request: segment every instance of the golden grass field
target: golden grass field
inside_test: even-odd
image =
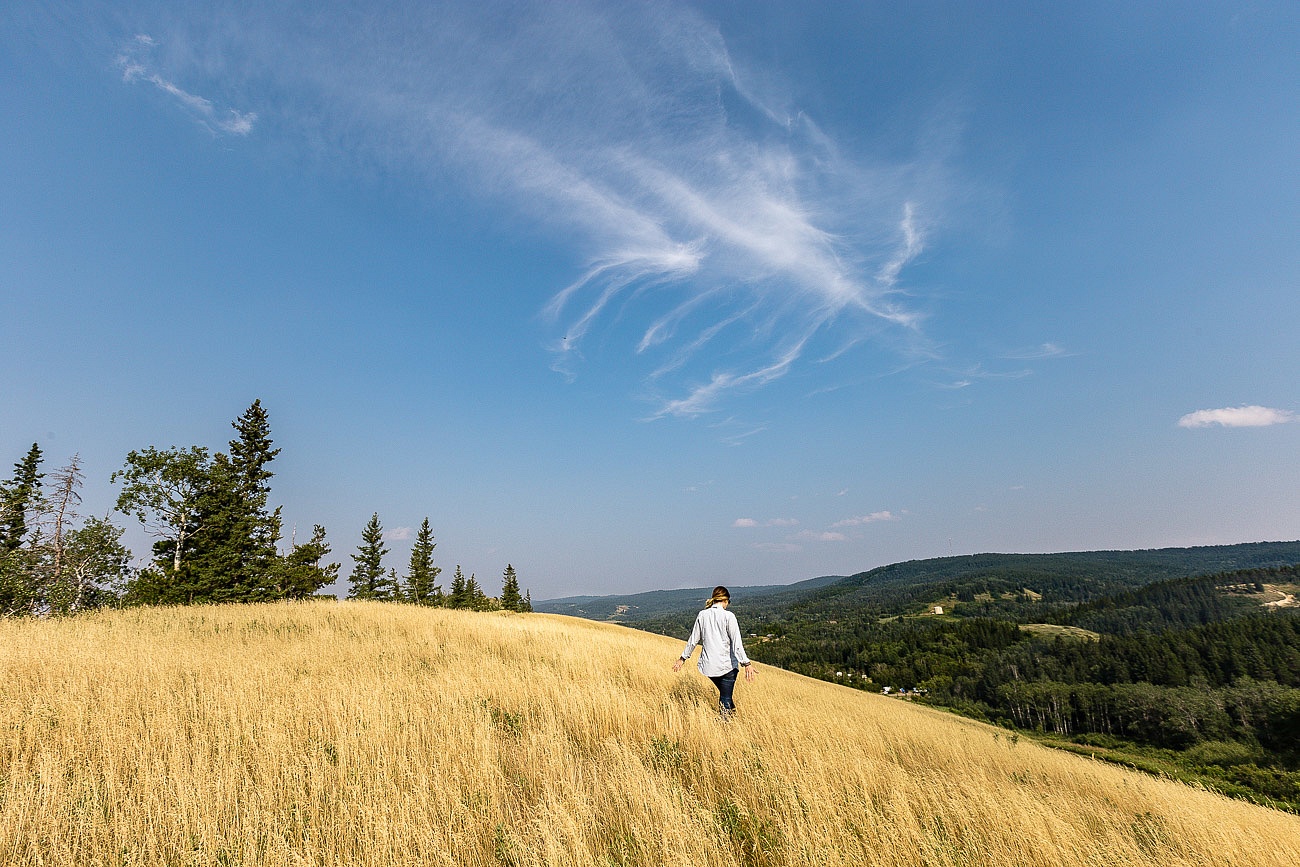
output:
[[[549,615],[479,614],[376,603],[318,603],[128,610],[57,620],[0,621],[0,863],[11,865],[1288,865],[1300,864],[1300,818],[1049,749],[940,712],[762,667],[757,683],[737,686],[738,717],[724,724],[715,711],[716,690],[692,667],[672,673],[681,642],[620,627]]]

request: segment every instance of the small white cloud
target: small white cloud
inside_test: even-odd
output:
[[[756,543],[753,547],[758,550],[776,553],[796,553],[802,551],[802,546],[791,543],[777,543],[766,542],[762,543]]]
[[[410,527],[397,527],[386,531],[383,537],[385,541],[403,541],[410,540],[413,536],[414,530]]]
[[[838,528],[854,526],[860,526],[871,523],[883,521],[891,521],[899,519],[890,511],[884,510],[871,513],[867,515],[856,516],[844,519],[831,525],[833,529]]]
[[[817,531],[808,530],[800,532],[795,538],[811,541],[822,542],[837,542],[846,541],[846,537],[842,533],[827,531],[819,532]]]
[[[230,108],[227,119],[214,121],[220,130],[235,135],[249,135],[257,118],[256,112],[248,112],[242,113]]]
[[[1297,415],[1293,411],[1253,405],[1239,407],[1201,410],[1186,414],[1178,420],[1178,426],[1186,428],[1202,428],[1217,425],[1224,427],[1262,427],[1292,422],[1297,420]]]
[[[797,519],[789,518],[774,518],[761,522],[751,518],[740,518],[733,522],[732,526],[736,528],[775,527],[789,527],[796,526],[800,523]]]

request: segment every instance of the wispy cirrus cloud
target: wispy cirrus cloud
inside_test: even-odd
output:
[[[188,113],[206,128],[214,133],[245,136],[252,132],[257,116],[256,112],[242,112],[232,108],[218,109],[211,100],[187,91],[183,89],[153,69],[150,62],[150,53],[159,43],[147,34],[137,34],[116,57],[116,64],[122,71],[123,82],[130,83],[143,80],[170,96]]]
[[[770,386],[810,360],[824,363],[879,338],[903,354],[922,344],[923,311],[904,275],[922,253],[942,208],[946,174],[935,169],[945,156],[923,144],[911,158],[850,156],[794,101],[774,71],[751,66],[730,47],[715,24],[690,7],[672,2],[628,6],[579,1],[514,7],[508,17],[472,3],[416,4],[366,15],[361,28],[354,10],[326,3],[311,15],[234,3],[240,28],[213,27],[222,16],[196,16],[174,34],[190,51],[165,71],[148,62],[155,43],[139,39],[118,59],[126,81],[149,81],[217,132],[245,135],[257,116],[219,107],[177,85],[183,71],[240,78],[277,117],[277,129],[297,129],[316,152],[336,153],[340,163],[378,164],[423,175],[439,190],[450,181],[469,194],[503,204],[557,238],[584,267],[537,308],[554,333],[552,366],[567,377],[609,360],[639,368],[636,389],[653,405],[649,418],[697,416],[715,411],[737,395]]]
[[[1067,357],[1072,354],[1058,344],[1045,342],[1035,347],[1028,347],[1010,351],[1002,355],[1002,359],[1013,360],[1038,360]]]
[[[982,365],[977,364],[955,373],[952,379],[933,383],[935,387],[946,390],[959,390],[967,388],[979,382],[1002,380],[1016,380],[1025,378],[1033,375],[1033,371],[1025,368],[1005,371],[989,371]]]
[[[1199,410],[1182,416],[1177,422],[1178,426],[1185,428],[1202,428],[1216,426],[1235,428],[1240,427],[1263,427],[1293,422],[1300,419],[1294,411],[1253,405],[1239,407]]]

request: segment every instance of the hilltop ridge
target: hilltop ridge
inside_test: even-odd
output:
[[[760,619],[771,619],[795,608],[808,616],[856,605],[886,607],[945,584],[993,579],[1009,587],[1049,587],[1058,592],[1057,601],[1082,601],[1164,580],[1203,574],[1300,563],[1300,541],[1244,543],[1231,545],[1030,554],[985,553],[905,561],[881,566],[846,576],[825,576],[787,584],[730,587],[733,599]],[[679,623],[686,612],[694,611],[710,589],[702,587],[677,590],[655,590],[636,593],[568,597],[534,602],[535,611],[647,625],[650,629]]]

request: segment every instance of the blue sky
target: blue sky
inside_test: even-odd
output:
[[[365,519],[377,510],[391,538],[390,566],[403,567],[412,528],[429,516],[446,578],[457,563],[493,590],[508,562],[537,597],[727,583],[782,583],[928,556],[1230,543],[1300,537],[1300,160],[1300,8],[1293,3],[893,4],[672,3],[315,4],[20,3],[0,19],[0,457],[5,468],[39,440],[53,468],[79,451],[87,467],[86,512],[105,512],[116,496],[107,479],[131,448],[226,444],[230,422],[257,397],[268,408],[280,455],[272,494],[290,528],[324,523],[346,574]]]

